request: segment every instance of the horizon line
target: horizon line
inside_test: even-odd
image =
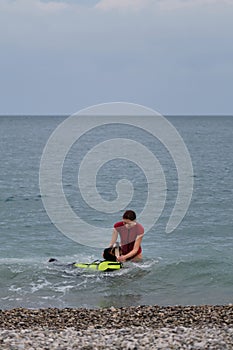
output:
[[[0,117],[68,117],[75,114],[76,113],[71,114],[67,113],[58,114],[54,113],[48,114],[27,114],[21,113],[23,114],[0,114]],[[201,117],[199,116],[206,117],[233,117],[233,114],[199,114],[201,113],[195,114],[185,114],[181,113],[183,114],[160,114],[166,117]]]

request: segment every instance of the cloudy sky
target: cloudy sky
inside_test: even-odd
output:
[[[233,114],[233,0],[52,0],[0,0],[0,114],[70,114],[88,106],[104,102],[121,101],[137,103],[153,108],[163,114]]]

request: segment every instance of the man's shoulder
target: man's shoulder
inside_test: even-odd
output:
[[[141,224],[137,222],[137,226],[136,224],[137,229],[141,235],[142,234],[144,233],[144,228]]]
[[[117,222],[114,224],[114,228],[118,228],[124,226],[124,225],[123,221],[119,221],[121,222]]]

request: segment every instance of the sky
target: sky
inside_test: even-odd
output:
[[[60,114],[72,114],[83,108],[100,103],[120,101],[140,104],[153,109],[164,115],[233,115],[233,0],[53,0],[0,0],[0,115],[19,114]]]

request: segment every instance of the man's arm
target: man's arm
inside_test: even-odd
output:
[[[111,241],[109,246],[111,247],[112,246],[116,243],[118,237],[118,233],[116,229],[114,227],[112,234],[112,236]]]

